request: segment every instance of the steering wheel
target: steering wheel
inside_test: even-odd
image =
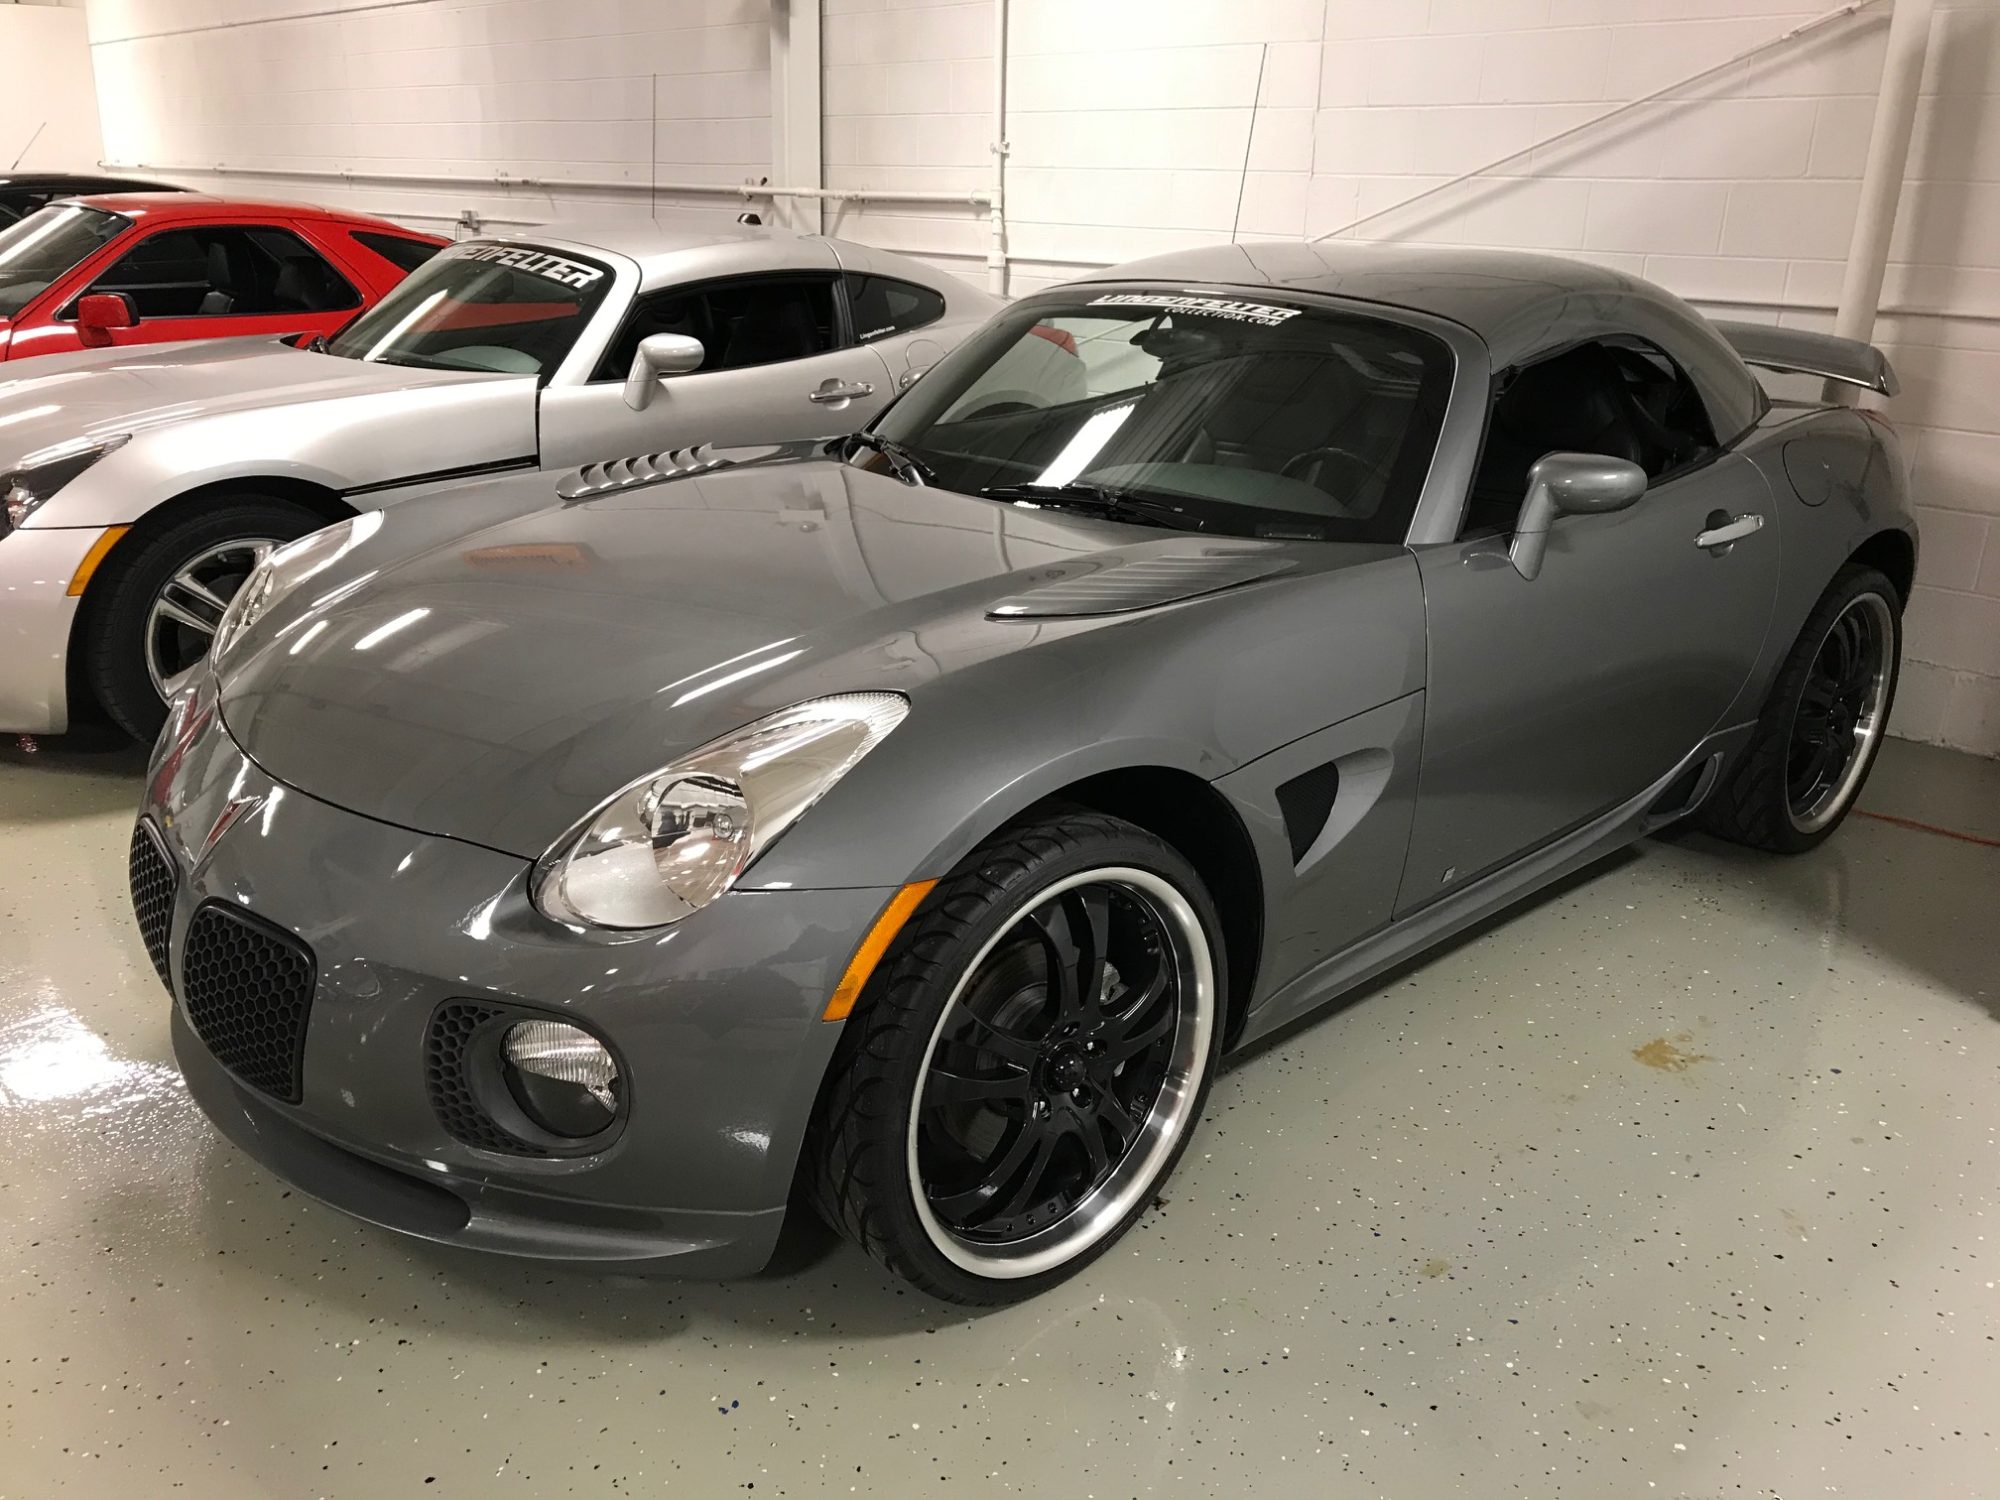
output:
[[[1281,471],[1282,477],[1298,480],[1325,491],[1325,486],[1321,482],[1329,466],[1352,476],[1351,482],[1342,486],[1348,495],[1356,494],[1376,475],[1376,464],[1346,449],[1334,446],[1320,446],[1303,451],[1286,462]]]

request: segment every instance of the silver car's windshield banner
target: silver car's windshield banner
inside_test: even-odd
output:
[[[605,274],[603,270],[566,259],[550,253],[509,246],[482,246],[462,252],[465,259],[495,262],[578,289],[589,288]]]
[[[1221,298],[1177,294],[1115,293],[1092,299],[1092,306],[1130,306],[1158,308],[1169,311],[1183,311],[1226,320],[1274,326],[1299,315],[1300,310]]]

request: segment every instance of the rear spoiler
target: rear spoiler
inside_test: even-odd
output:
[[[1771,325],[1719,320],[1713,325],[1747,364],[1774,371],[1815,376],[1894,397],[1900,384],[1886,355],[1869,344],[1825,334]]]

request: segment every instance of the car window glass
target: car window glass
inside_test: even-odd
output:
[[[484,242],[445,250],[427,262],[331,341],[327,351],[335,356],[425,368],[544,375],[558,368],[612,284],[611,271],[599,263],[529,245]]]
[[[1484,447],[1468,500],[1463,533],[1510,529],[1525,497],[1529,469],[1543,454],[1558,451],[1602,454],[1638,463],[1653,481],[1665,478],[1713,455],[1716,445],[1706,409],[1688,376],[1662,351],[1641,339],[1620,337],[1587,342],[1502,374],[1490,414]]]
[[[1107,288],[1033,298],[999,315],[887,412],[876,428],[930,467],[944,488],[1034,504],[1036,490],[1114,492],[1174,513],[1177,524],[1221,535],[1401,542],[1435,446],[1453,367],[1447,349],[1429,334],[1391,321],[1217,291]]]
[[[434,257],[442,247],[423,241],[384,233],[356,230],[352,236],[359,244],[391,263],[406,274],[414,271]]]
[[[866,343],[919,328],[942,317],[945,311],[944,298],[931,289],[885,276],[847,274],[845,279],[856,343]]]
[[[624,380],[641,339],[655,334],[670,333],[696,338],[706,351],[698,372],[744,368],[808,357],[833,350],[837,342],[832,278],[825,277],[764,277],[648,293],[640,297],[595,371],[594,381]]]
[[[130,226],[130,221],[118,215],[73,205],[49,207],[0,229],[0,317],[13,317],[56,281]]]
[[[145,237],[103,274],[87,291],[127,295],[142,319],[266,315],[336,311],[358,306],[361,299],[351,284],[302,238],[287,230],[266,226],[208,226],[167,230]]]

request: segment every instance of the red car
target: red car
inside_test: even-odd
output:
[[[0,361],[93,348],[235,336],[330,335],[386,293],[448,241],[374,218],[299,204],[228,200],[192,193],[131,193],[79,197],[50,205],[0,230]]]

